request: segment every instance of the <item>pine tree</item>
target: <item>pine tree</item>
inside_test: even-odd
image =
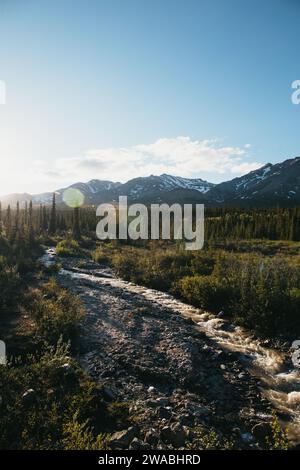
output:
[[[79,216],[79,207],[75,207],[74,209],[73,218],[73,237],[75,240],[79,240],[81,237],[80,223]]]
[[[13,232],[12,230],[11,236],[13,241],[20,236],[20,206],[19,201],[17,201],[16,208],[14,223]]]
[[[28,204],[26,200],[25,204],[24,215],[24,221],[25,227],[28,226]]]
[[[28,220],[28,230],[29,242],[31,245],[34,241],[34,237],[33,222],[33,207],[32,202],[31,200],[29,205]]]
[[[10,205],[8,205],[6,213],[6,219],[5,224],[6,222],[6,235],[8,239],[11,237],[12,227],[11,214],[11,210]]]
[[[49,227],[49,233],[52,235],[54,235],[56,231],[56,197],[54,192],[53,194],[52,205],[51,209]]]
[[[45,206],[43,206],[42,213],[42,230],[45,231],[47,230],[48,226],[48,222],[47,211]]]

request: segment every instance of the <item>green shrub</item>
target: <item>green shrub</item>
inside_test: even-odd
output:
[[[18,273],[16,267],[12,267],[8,265],[4,257],[0,257],[0,313],[4,313],[9,312],[16,309],[20,295],[20,278]]]
[[[233,289],[229,286],[223,285],[219,280],[212,276],[188,276],[179,281],[174,288],[175,291],[188,302],[201,308],[210,310],[215,312],[229,307],[232,298],[234,294]]]
[[[100,264],[104,264],[105,265],[109,264],[110,259],[109,255],[103,248],[99,247],[97,247],[92,253],[92,259],[96,262]]]
[[[71,257],[80,256],[81,252],[78,242],[72,239],[68,239],[61,241],[57,244],[56,248],[56,252],[58,256],[67,257]]]
[[[89,421],[87,420],[82,423],[78,422],[77,412],[72,420],[68,421],[63,427],[63,446],[64,450],[109,450],[109,435],[101,433],[96,436],[93,434],[93,430],[88,425]]]
[[[231,252],[233,245],[227,244],[228,251],[218,249],[192,253],[188,252],[177,246],[170,247],[159,242],[147,249],[142,246],[119,246],[114,249],[111,244],[108,248],[104,243],[101,247],[100,256],[108,256],[110,262],[118,274],[125,279],[161,290],[169,291],[198,307],[216,312],[223,310],[228,317],[238,324],[254,331],[261,335],[287,337],[300,333],[300,263],[298,258],[289,258],[279,252],[275,251],[272,257],[256,253],[256,244],[252,247],[255,252],[250,252],[252,244],[248,242],[246,248],[240,253],[237,245],[237,252]]]
[[[288,438],[286,433],[281,427],[278,419],[276,415],[274,413],[273,418],[273,420],[271,424],[271,436],[267,436],[266,439],[266,446],[268,450],[288,450],[289,448],[289,443]]]
[[[194,437],[191,442],[187,443],[187,448],[193,450],[231,450],[234,448],[234,444],[232,440],[227,439],[220,435],[213,429],[206,429],[200,426],[193,429]]]
[[[80,322],[84,316],[84,312],[79,299],[66,290],[59,287],[54,279],[46,283],[42,287],[31,292],[28,302],[32,315],[37,327],[38,334],[44,339],[53,344],[56,343],[61,336],[66,341],[71,339],[76,335]]]
[[[37,450],[54,449],[106,448],[108,444],[108,437],[105,433],[105,427],[110,418],[103,398],[101,389],[95,382],[91,381],[75,362],[70,359],[68,347],[60,341],[55,347],[46,347],[41,354],[28,356],[22,360],[11,362],[5,367],[0,367],[0,381],[2,402],[0,409],[0,449],[33,449]]]

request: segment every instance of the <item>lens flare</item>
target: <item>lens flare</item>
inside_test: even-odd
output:
[[[63,196],[63,200],[66,205],[72,208],[81,207],[84,203],[84,199],[85,199],[84,195],[79,189],[73,188],[69,188],[64,191]]]

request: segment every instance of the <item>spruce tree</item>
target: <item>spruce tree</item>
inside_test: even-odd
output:
[[[28,220],[28,230],[29,242],[31,245],[34,241],[34,237],[33,222],[33,207],[32,202],[31,200],[29,205]]]
[[[75,240],[79,240],[81,237],[80,223],[79,214],[79,207],[75,207],[74,209],[73,218],[73,237]]]
[[[6,213],[6,222],[5,220],[6,228],[6,235],[8,239],[10,239],[12,230],[11,212],[11,210],[10,205],[8,205]]]
[[[56,231],[56,198],[55,193],[53,193],[52,204],[50,216],[49,229],[49,233],[52,235],[54,235]]]

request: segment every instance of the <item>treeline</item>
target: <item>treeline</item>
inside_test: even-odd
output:
[[[8,240],[12,242],[22,237],[33,243],[38,236],[66,235],[64,234],[69,231],[74,239],[80,239],[82,234],[87,235],[95,234],[96,221],[95,210],[91,208],[78,209],[77,207],[73,209],[57,207],[55,194],[54,193],[51,206],[40,205],[39,207],[33,206],[31,201],[22,207],[17,201],[16,208],[11,208],[10,204],[6,209],[2,209],[0,202],[0,235],[3,235]]]
[[[280,240],[300,241],[300,207],[294,208],[258,209],[209,208],[205,209],[205,240],[244,240],[257,239]],[[26,237],[31,243],[37,236],[54,235],[63,236],[67,233],[71,235],[73,239],[79,240],[83,235],[95,239],[97,221],[95,207],[76,208],[72,209],[61,206],[57,207],[54,193],[51,207],[43,205],[33,207],[31,202],[21,208],[19,202],[13,210],[9,205],[5,210],[0,208],[0,234],[5,235],[8,240],[13,240],[21,236]]]
[[[206,210],[205,225],[206,239],[259,239],[300,241],[300,207],[290,209],[286,208],[268,209],[251,209],[247,210],[241,209],[210,209]]]

